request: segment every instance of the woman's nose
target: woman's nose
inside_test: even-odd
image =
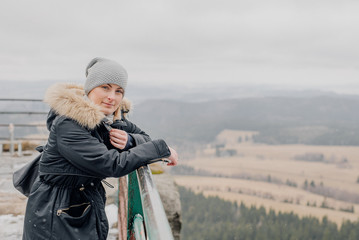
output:
[[[115,93],[114,92],[110,92],[107,96],[107,97],[109,100],[113,100],[115,96]]]

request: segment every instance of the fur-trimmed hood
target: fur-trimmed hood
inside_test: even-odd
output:
[[[83,86],[75,84],[63,83],[59,83],[52,86],[47,90],[44,98],[44,102],[48,103],[52,109],[56,114],[65,116],[76,121],[82,126],[91,129],[93,129],[100,124],[105,117],[104,113],[101,112],[101,107],[85,98],[85,94]],[[125,98],[121,102],[120,107],[115,111],[114,116],[114,120],[120,119],[128,113],[131,107],[130,101]]]

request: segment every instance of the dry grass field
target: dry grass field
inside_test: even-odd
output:
[[[180,163],[198,170],[204,170],[210,173],[223,175],[222,177],[176,176],[176,182],[180,185],[188,187],[196,191],[200,191],[207,195],[217,195],[223,198],[246,203],[246,205],[261,205],[278,211],[293,212],[301,216],[315,215],[320,218],[326,215],[331,220],[340,224],[344,219],[353,220],[359,220],[359,204],[354,204],[344,199],[340,200],[313,193],[302,188],[305,182],[330,189],[340,195],[359,196],[359,185],[357,181],[359,176],[359,147],[333,146],[283,145],[272,145],[256,144],[251,141],[251,137],[256,132],[247,132],[226,130],[217,136],[217,144],[224,144],[220,151],[225,154],[226,150],[237,151],[233,157],[222,153],[220,157],[216,156],[216,150],[214,145],[200,151],[196,158]],[[322,156],[322,161],[295,160],[300,156]],[[354,213],[342,211],[349,208],[354,208]],[[295,183],[297,187],[289,186],[286,182]],[[324,203],[327,208],[319,207]]]

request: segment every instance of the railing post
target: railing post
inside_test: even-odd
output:
[[[152,179],[152,175],[148,165],[140,167],[137,171],[137,174],[141,196],[142,206],[143,204],[145,226],[148,239],[173,240],[173,235],[164,209],[162,203],[161,199],[154,183]]]
[[[128,215],[127,209],[128,205],[127,201],[128,195],[128,191],[127,176],[125,176],[119,178],[119,182],[118,203],[118,224],[119,240],[127,240],[127,213]]]
[[[160,197],[152,178],[152,174],[147,164],[132,172],[128,176],[128,199],[127,204],[128,208],[127,221],[127,239],[132,240],[146,239],[151,240],[174,240],[173,235]],[[122,231],[124,223],[122,219],[124,213],[121,193],[119,193],[119,238],[122,240],[124,235]],[[124,182],[123,184],[120,179],[120,186],[119,191],[123,190]]]
[[[22,144],[20,140],[18,143],[18,156],[21,157],[22,155]]]
[[[12,123],[9,124],[10,141],[10,154],[13,155],[14,155],[14,148],[15,150],[14,146],[15,142],[14,141],[14,124]]]

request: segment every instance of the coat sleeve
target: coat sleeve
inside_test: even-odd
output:
[[[58,148],[59,153],[71,163],[78,168],[88,173],[92,176],[101,177],[118,177],[123,176],[154,159],[168,157],[170,153],[168,146],[163,140],[156,140],[147,142],[132,148],[127,151],[120,152],[114,149],[108,150],[105,144],[101,143],[97,138],[93,137],[87,129],[80,127],[77,123],[70,119],[64,118],[57,123],[56,132]]]
[[[124,130],[134,139],[136,147],[137,146],[146,142],[151,141],[151,140],[150,136],[143,131],[137,126],[133,123],[125,119],[127,125]]]

